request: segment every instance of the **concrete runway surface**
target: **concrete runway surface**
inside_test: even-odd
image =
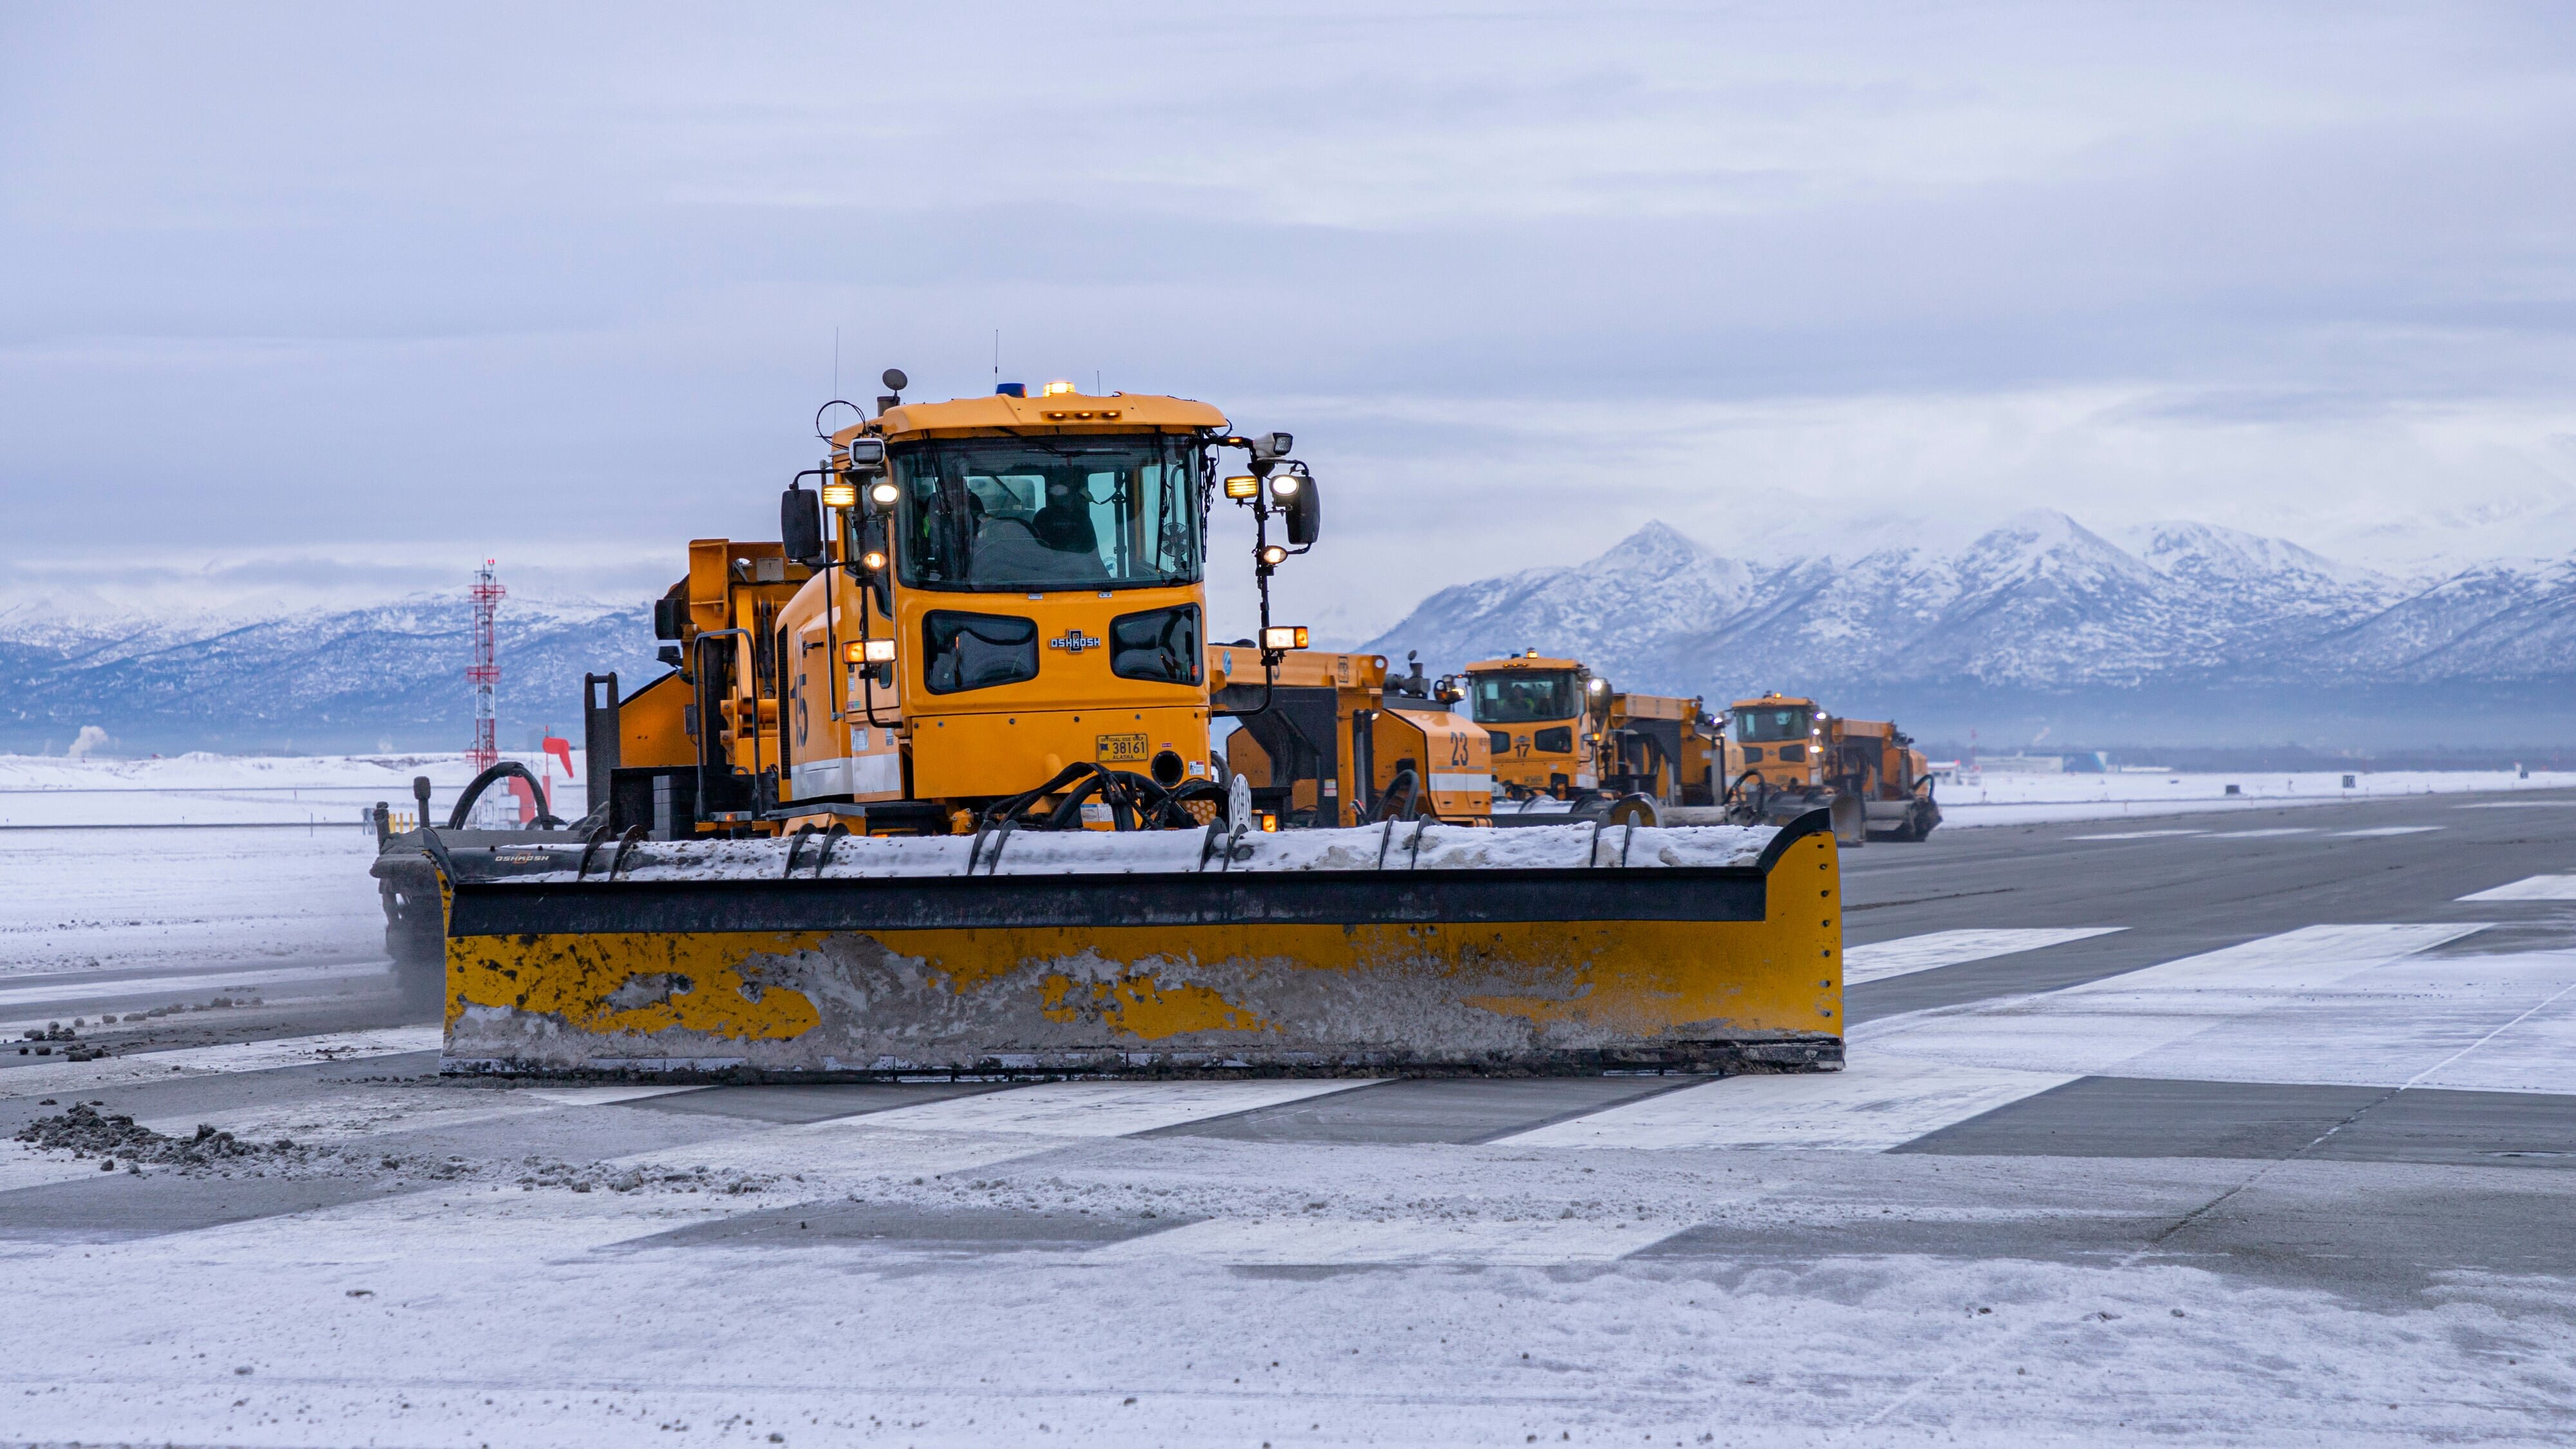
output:
[[[146,843],[121,838],[77,872],[80,908],[0,922],[0,1021],[70,1024],[119,1053],[94,1062],[0,1051],[0,1129],[92,1104],[166,1134],[223,1130],[245,1149],[208,1171],[0,1148],[0,1246],[14,1324],[0,1366],[0,1441],[269,1444],[1725,1443],[1764,1433],[1841,1442],[2566,1442],[2576,1422],[2576,795],[2533,791],[1963,831],[1846,854],[1850,1069],[1791,1077],[664,1088],[440,1082],[427,1014],[405,1005],[364,938],[374,899],[359,843],[191,844],[190,891],[232,903],[155,917]]]

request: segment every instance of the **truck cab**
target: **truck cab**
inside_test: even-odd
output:
[[[1189,818],[1211,816],[1218,772],[1211,750],[1205,573],[1209,513],[1219,495],[1253,511],[1263,638],[1245,653],[1255,679],[1304,646],[1303,630],[1268,624],[1269,573],[1313,542],[1319,513],[1312,476],[1288,454],[1289,436],[1236,437],[1216,407],[1166,395],[1086,395],[1053,383],[1043,391],[910,404],[884,397],[877,416],[827,435],[832,455],[783,495],[780,544],[694,544],[686,605],[665,635],[676,640],[679,712],[692,746],[683,758],[664,724],[622,730],[661,791],[693,791],[699,828],[947,832],[971,829],[995,802],[1059,802],[1093,826],[1179,822],[1175,802],[1196,801]],[[1219,480],[1218,459],[1229,447],[1250,453],[1250,472]]]
[[[1594,735],[1608,705],[1608,685],[1575,660],[1542,657],[1533,649],[1521,655],[1466,664],[1460,684],[1473,721],[1487,731],[1496,792],[1519,800],[1546,794],[1560,799],[1601,788],[1601,767]]]

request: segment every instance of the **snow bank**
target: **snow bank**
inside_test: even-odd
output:
[[[118,759],[0,755],[0,826],[94,826],[258,824],[357,824],[360,812],[380,800],[408,813],[413,808],[412,779],[423,774],[433,781],[433,807],[443,814],[476,772],[463,753],[360,756],[232,756],[198,752],[164,758]],[[585,781],[579,774],[567,780],[560,760],[543,753],[504,752],[548,782],[556,810],[570,818],[587,812]],[[575,770],[582,769],[584,754],[574,751]]]
[[[2197,773],[2171,772],[2064,775],[2012,774],[1970,775],[1937,786],[1945,827],[1995,826],[2227,810],[2250,806],[2310,805],[2406,795],[2561,790],[2576,787],[2576,772],[2533,771],[2527,779],[2510,770],[2472,771],[2353,772],[2353,788],[2343,788],[2344,772],[2268,773],[2237,772]]]
[[[1205,836],[1202,831],[1013,831],[1006,840],[989,832],[978,847],[971,837],[847,837],[835,843],[824,875],[836,878],[964,875],[972,855],[975,872],[1014,875],[1383,870],[1468,870],[1560,867],[1645,868],[1751,865],[1778,832],[1772,827],[1598,828],[1588,824],[1508,829],[1406,824],[1246,835],[1241,845],[1247,855],[1228,864],[1219,854],[1200,862]],[[658,843],[641,848],[621,879],[779,879],[794,842],[767,840]],[[810,840],[800,850],[799,876],[810,874],[821,847]],[[573,872],[556,872],[526,879],[569,880]]]

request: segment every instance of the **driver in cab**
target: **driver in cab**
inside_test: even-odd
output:
[[[1108,572],[1099,558],[1097,534],[1085,491],[1064,479],[1046,479],[1043,502],[1032,514],[1007,490],[997,490],[1001,497],[990,500],[982,487],[969,492],[969,509],[974,521],[971,573],[974,581],[1034,585],[1052,583],[1082,584],[1108,580]]]

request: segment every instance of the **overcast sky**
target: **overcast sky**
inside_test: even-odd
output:
[[[636,594],[680,569],[686,537],[774,533],[776,489],[817,455],[809,420],[834,387],[864,399],[884,366],[908,369],[917,399],[989,391],[998,328],[1002,377],[1202,397],[1247,428],[1293,430],[1327,491],[1328,539],[1286,583],[1290,612],[1363,633],[1441,584],[1594,553],[1651,517],[1733,552],[1982,524],[2047,505],[2099,527],[2197,517],[2368,560],[2576,549],[2576,7],[2146,5],[1278,8],[1295,16],[1087,5],[640,7],[0,6],[0,588],[298,589],[350,597],[452,583],[485,554],[535,591]],[[1223,520],[1215,567],[1237,596],[1234,520]]]

